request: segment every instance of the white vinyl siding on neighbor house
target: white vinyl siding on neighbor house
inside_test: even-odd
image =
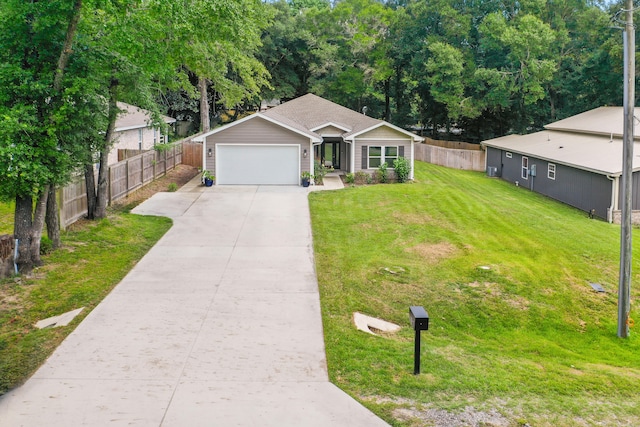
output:
[[[549,163],[548,166],[548,179],[553,180],[555,180],[556,176],[556,165],[551,163]]]
[[[154,129],[147,127],[114,132],[113,142],[113,146],[109,152],[108,160],[108,164],[111,165],[118,162],[118,149],[141,150],[148,150],[153,149],[153,135]],[[142,138],[139,136],[142,131]],[[142,146],[139,144],[142,140]]]
[[[386,162],[388,167],[393,168],[393,163],[398,157],[398,146],[368,146],[368,169],[374,169],[378,168],[382,163]]]
[[[528,157],[523,156],[521,166],[522,164],[521,177],[523,179],[528,179],[529,170],[528,169]]]

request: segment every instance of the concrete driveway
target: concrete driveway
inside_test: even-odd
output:
[[[295,187],[220,187],[206,188],[193,186],[176,193],[160,193],[138,207],[134,213],[172,216],[175,225],[100,305],[93,310],[26,384],[0,398],[0,426],[101,426],[105,425],[176,426],[383,426],[388,425],[328,381],[317,282],[315,275],[307,189]]]

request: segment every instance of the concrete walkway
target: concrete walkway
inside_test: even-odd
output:
[[[138,214],[166,215],[174,219],[174,226],[125,278],[76,328],[26,384],[0,398],[0,426],[277,426],[384,426],[388,425],[328,381],[317,282],[315,276],[307,190],[300,187],[202,187],[195,184],[175,193],[159,193],[134,210]]]

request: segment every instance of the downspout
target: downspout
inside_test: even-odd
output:
[[[204,175],[204,171],[207,170],[207,162],[206,164],[207,156],[207,151],[206,136],[202,141],[203,146],[202,153],[202,172]],[[204,182],[204,178],[202,178],[201,180],[203,184]],[[216,185],[217,184],[217,180],[215,180]]]
[[[414,180],[414,176],[415,154],[414,146],[415,142],[414,142],[413,138],[410,139],[411,155],[411,166],[409,178],[410,180]]]
[[[18,275],[18,266],[17,262],[19,250],[19,239],[15,239],[14,256],[14,266],[15,274]]]
[[[618,210],[619,195],[618,194],[619,190],[618,185],[619,187],[619,177],[613,177],[606,175],[607,179],[608,179],[612,182],[611,201],[611,205],[608,210],[607,215],[607,220],[609,223],[613,223],[613,214],[614,210]]]
[[[487,161],[488,153],[487,147],[481,144],[481,146],[483,149],[485,154],[484,157],[484,167],[485,175],[487,174],[488,170],[488,165]]]

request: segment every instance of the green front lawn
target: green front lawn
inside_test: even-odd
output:
[[[391,423],[398,426],[431,425],[426,409],[441,409],[457,414],[469,406],[485,413],[495,409],[514,425],[551,426],[613,425],[640,425],[640,399],[637,394],[640,377],[640,343],[633,327],[629,340],[616,337],[620,226],[588,219],[587,214],[500,180],[487,178],[481,173],[459,171],[417,162],[415,183],[358,187],[332,192],[314,192],[310,196],[314,241],[331,380]],[[413,331],[410,327],[408,309],[412,305],[423,305],[430,315],[430,330],[422,333],[422,374],[413,376]],[[351,318],[357,311],[405,326],[399,333],[378,338],[355,330]],[[634,248],[633,283],[639,283],[640,253]],[[598,282],[608,291],[602,295],[593,291],[588,282]],[[640,320],[640,311],[632,303],[631,317]],[[637,298],[639,292],[632,286],[632,295]]]
[[[0,202],[0,235],[7,234],[14,234],[14,203],[4,203]]]
[[[11,278],[0,281],[0,395],[28,378],[78,324],[110,291],[131,269],[170,227],[172,221],[168,218],[141,216],[124,213],[113,213],[106,219],[94,222],[81,222],[73,225],[70,230],[62,233],[62,248],[43,258],[45,265],[34,270],[34,274],[29,277]],[[38,330],[34,325],[40,320],[76,309],[82,307],[86,309],[68,326]]]

